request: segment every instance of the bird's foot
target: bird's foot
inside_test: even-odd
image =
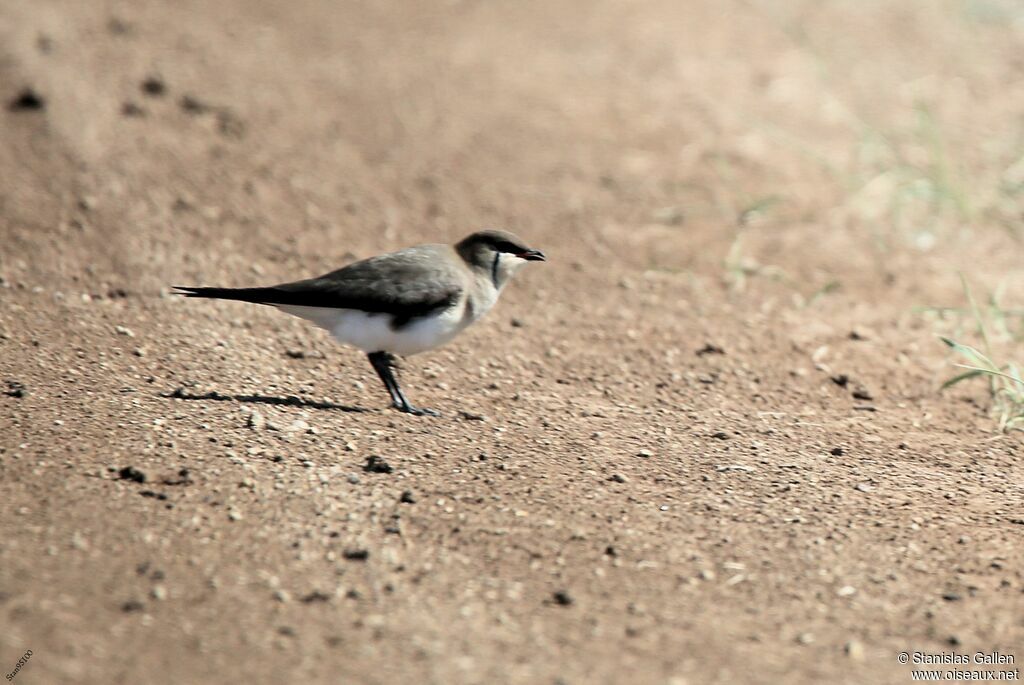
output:
[[[396,403],[392,406],[401,412],[410,414],[416,416],[423,416],[440,417],[441,413],[433,409],[417,407],[407,403],[405,404]]]

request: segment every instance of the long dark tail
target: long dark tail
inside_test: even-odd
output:
[[[173,286],[177,293],[186,297],[211,298],[233,300],[264,304],[270,304],[279,298],[275,297],[276,291],[272,288],[237,288]]]

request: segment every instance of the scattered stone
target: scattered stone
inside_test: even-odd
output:
[[[124,612],[129,613],[142,611],[144,609],[144,605],[141,601],[135,600],[128,600],[122,604],[121,609]]]
[[[393,467],[389,464],[381,457],[377,455],[371,455],[367,457],[364,467],[364,472],[372,473],[389,474],[393,472]]]
[[[858,661],[862,661],[865,656],[865,651],[863,645],[859,642],[855,640],[851,640],[844,645],[844,652],[849,658]]]
[[[749,466],[738,464],[727,464],[725,465],[720,465],[716,466],[716,472],[723,473],[736,471],[745,472],[753,472],[755,469]]]
[[[26,87],[13,99],[8,104],[8,109],[13,112],[35,111],[39,111],[45,108],[45,100],[30,87]]]
[[[130,100],[121,105],[121,115],[124,117],[130,117],[137,118],[145,116],[145,111],[137,104]]]
[[[723,431],[718,431],[709,436],[715,439],[721,440],[725,440],[729,439],[729,435]]]
[[[725,355],[725,350],[721,347],[711,343],[706,343],[704,346],[696,351],[696,356],[702,356],[710,354],[716,354]]]
[[[293,637],[297,634],[293,627],[284,625],[278,627],[277,631],[280,635],[288,637]]]
[[[281,589],[276,589],[272,595],[275,600],[284,603],[289,602],[291,599],[290,593],[285,590]]]
[[[841,597],[846,597],[853,596],[857,591],[853,586],[848,585],[840,587],[837,591],[837,595]]]
[[[318,590],[314,590],[301,598],[302,602],[307,604],[317,602],[325,602],[329,601],[330,597],[329,595]]]
[[[621,474],[616,473],[611,476],[610,479],[611,480],[618,483],[625,483],[628,481],[627,477]]]
[[[118,324],[115,328],[116,334],[131,338],[135,338],[135,333],[130,329],[126,327]]]
[[[360,479],[358,475],[353,473],[349,473],[347,477],[348,482],[351,484],[356,485],[360,483]]]
[[[962,599],[961,595],[957,593],[953,592],[947,592],[942,595],[942,599],[946,601],[951,602],[958,601]]]
[[[226,137],[235,138],[240,138],[244,137],[245,129],[244,123],[233,113],[229,110],[225,109],[221,109],[217,114],[217,123],[218,131]]]
[[[164,601],[167,597],[167,592],[166,588],[162,585],[156,585],[152,588],[151,593],[152,598],[158,601]]]
[[[266,426],[266,421],[262,414],[256,411],[254,411],[248,415],[247,426],[254,430],[263,430]]]
[[[852,392],[852,398],[865,401],[869,401],[873,400],[873,398],[869,391],[863,388],[858,388]]]
[[[163,493],[159,493],[151,490],[142,490],[139,494],[144,497],[150,498],[154,498],[161,501],[165,501],[168,499],[167,495]]]
[[[855,487],[855,489],[861,492],[870,492],[874,490],[874,489],[870,484],[866,483],[858,483]]]
[[[830,450],[830,454],[834,456],[842,456],[844,453],[844,449],[841,447],[835,447]]]
[[[401,494],[399,499],[400,503],[411,504],[415,503],[414,493],[410,490],[404,490]]]
[[[518,328],[522,328],[524,325],[523,321],[517,318],[512,318],[510,321],[510,325],[513,327]]]
[[[162,479],[162,484],[172,486],[183,485],[189,485],[194,482],[191,477],[190,470],[187,468],[181,468],[176,475],[176,477],[166,477]]]
[[[486,417],[483,415],[464,411],[460,411],[459,415],[463,420],[472,421],[485,421]]]
[[[25,385],[18,381],[12,380],[6,380],[7,389],[4,394],[14,398],[23,398],[29,393]]]
[[[203,114],[209,112],[213,109],[210,105],[189,94],[185,94],[180,98],[179,103],[180,108],[188,114],[197,115]]]
[[[845,374],[838,374],[831,377],[832,382],[841,387],[846,387],[849,382],[849,377]]]
[[[611,545],[607,545],[604,551],[605,555],[613,557],[617,557],[618,553],[615,547]]]
[[[574,602],[574,598],[565,590],[554,591],[552,595],[552,599],[554,603],[560,606],[571,606]]]
[[[808,645],[813,643],[815,638],[813,634],[808,632],[804,632],[799,634],[796,638],[797,642],[802,645]]]
[[[238,521],[242,520],[243,516],[240,511],[234,510],[228,511],[228,516],[229,520],[234,521]]]
[[[148,96],[155,97],[163,96],[166,92],[166,86],[163,80],[157,76],[151,76],[143,80],[140,86],[142,92]]]
[[[654,455],[653,454],[650,450],[644,449],[637,451],[637,456],[644,458],[649,458]]]
[[[369,558],[370,552],[364,548],[353,548],[351,549],[346,549],[343,553],[343,558],[352,561],[365,561]]]
[[[131,466],[127,466],[122,468],[117,472],[120,479],[132,481],[138,483],[145,483],[147,479],[146,475],[142,471]]]

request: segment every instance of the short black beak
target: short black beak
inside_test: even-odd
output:
[[[538,250],[530,249],[516,255],[518,257],[530,261],[547,261],[544,253]]]

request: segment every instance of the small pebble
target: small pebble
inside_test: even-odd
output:
[[[145,483],[147,479],[146,475],[141,471],[131,466],[127,466],[122,468],[117,472],[120,479],[132,481],[138,483]]]
[[[364,471],[371,473],[389,474],[393,472],[393,467],[389,464],[381,457],[377,455],[371,455],[367,457],[364,467]]]
[[[143,81],[140,86],[142,92],[149,96],[158,97],[164,95],[166,91],[166,86],[162,79],[156,76],[150,76]]]
[[[8,109],[13,112],[24,111],[37,111],[45,108],[45,99],[39,95],[31,88],[25,88],[13,99],[8,104]]]

